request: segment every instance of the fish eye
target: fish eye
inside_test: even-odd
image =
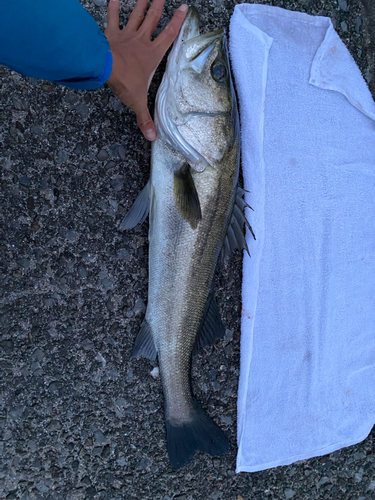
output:
[[[227,71],[225,66],[224,64],[220,62],[215,62],[217,63],[214,63],[211,69],[212,75],[215,80],[219,82],[223,82],[227,75]]]

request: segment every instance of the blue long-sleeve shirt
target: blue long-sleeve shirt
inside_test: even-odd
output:
[[[100,87],[108,80],[112,69],[112,56],[107,38],[101,30],[96,22],[77,0],[0,0],[0,63],[24,75],[41,79],[51,80],[69,87],[81,89],[92,89]]]

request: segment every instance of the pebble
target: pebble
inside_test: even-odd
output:
[[[99,208],[103,209],[102,210],[106,212],[109,208],[109,207],[106,201],[102,200],[101,199],[98,203]]]
[[[347,0],[338,0],[338,4],[340,9],[346,11],[347,9]]]
[[[284,493],[286,500],[287,500],[294,497],[295,493],[296,492],[290,489],[285,489]]]
[[[134,374],[133,369],[129,368],[127,371],[126,377],[126,381],[129,383],[131,383],[134,379]]]
[[[16,110],[22,111],[26,111],[28,110],[28,106],[25,100],[20,97],[21,96],[15,95],[14,94],[12,101],[13,99],[13,104]]]
[[[154,367],[152,371],[151,370],[150,374],[154,379],[157,379],[159,376],[159,369],[158,367]]]
[[[19,180],[19,182],[22,186],[29,187],[31,185],[31,181],[29,177],[27,176],[21,176]]]
[[[73,151],[74,154],[80,155],[82,153],[83,149],[83,143],[79,142],[81,143],[78,143],[75,147]]]
[[[233,330],[227,329],[225,331],[224,340],[223,338],[225,344],[232,342],[233,338]]]
[[[375,489],[375,480],[372,480],[369,485],[368,488],[369,491],[374,491]]]
[[[122,103],[118,98],[114,97],[112,98],[111,98],[113,109],[116,111],[123,111],[124,107]]]
[[[358,483],[362,481],[363,473],[364,472],[362,468],[361,468],[357,473],[356,472],[354,477],[355,483]]]
[[[50,298],[46,298],[48,299],[45,299],[44,303],[46,307],[51,307],[54,303],[54,299]]]
[[[225,415],[220,417],[221,421],[225,424],[230,425],[232,424],[232,417],[229,415]]]
[[[75,104],[79,101],[79,98],[77,94],[73,92],[68,92],[65,97],[64,101],[67,103],[72,105]]]
[[[35,206],[34,198],[31,195],[29,198],[28,196],[27,203],[27,208],[30,210],[34,210]]]
[[[107,4],[107,0],[93,0],[93,1],[95,5],[100,7],[102,6],[106,6]]]
[[[88,351],[93,349],[94,347],[94,343],[89,339],[85,339],[81,344],[84,350]]]
[[[40,492],[43,493],[47,493],[49,490],[49,488],[45,482],[39,482],[35,484],[36,489]]]
[[[355,29],[358,34],[360,32],[360,28],[362,24],[362,20],[361,16],[357,16],[356,18],[355,25]]]
[[[109,199],[109,203],[112,208],[113,208],[116,212],[118,208],[118,204],[117,201],[113,200],[114,199]]]
[[[107,443],[107,439],[105,435],[99,430],[97,430],[96,432],[95,430],[94,437],[95,441],[100,444],[103,444]]]
[[[119,145],[118,151],[119,155],[122,160],[125,160],[126,153],[125,149],[123,145]]]
[[[12,340],[4,340],[0,341],[0,348],[1,348],[8,354],[10,354],[13,350],[14,348],[14,344]]]
[[[22,258],[17,261],[18,265],[19,265],[24,268],[27,269],[30,267],[30,260],[28,258],[24,257],[25,258]]]
[[[143,313],[146,311],[146,306],[144,301],[140,298],[139,298],[137,299],[136,299],[134,308],[133,309],[134,314],[138,314]]]
[[[119,155],[119,145],[117,144],[113,144],[109,146],[108,151],[110,157],[118,157]]]
[[[363,452],[355,452],[353,456],[353,457],[355,461],[364,459],[365,457],[366,459],[366,454]]]
[[[42,361],[45,355],[45,354],[40,348],[36,348],[31,357],[37,361]]]
[[[43,134],[43,130],[42,127],[38,126],[32,126],[30,129],[31,133],[34,135],[41,136]]]
[[[223,497],[223,492],[217,491],[215,491],[211,493],[208,498],[211,500],[218,500]]]
[[[120,458],[116,460],[116,463],[120,466],[125,466],[127,463],[127,459],[126,461],[125,457],[120,457]]]
[[[146,469],[151,463],[150,459],[146,458],[142,458],[140,462],[140,466],[142,469]]]
[[[130,254],[127,249],[123,248],[122,248],[118,250],[117,255],[119,259],[128,260],[130,258]]]
[[[96,157],[99,161],[104,161],[108,159],[109,157],[108,153],[103,149],[101,150],[100,150]]]
[[[118,322],[114,322],[111,326],[109,330],[109,333],[112,335],[116,334],[119,328],[119,324]]]
[[[118,177],[115,178],[110,180],[110,185],[113,190],[118,191],[122,189],[124,182],[124,181],[122,178]]]
[[[114,288],[114,286],[113,282],[108,279],[109,278],[105,278],[101,280],[101,283],[105,289],[106,291],[110,290]]]
[[[79,267],[78,269],[78,273],[80,276],[80,277],[84,279],[87,278],[87,269],[84,267]]]
[[[347,32],[347,24],[344,20],[343,22],[341,22],[340,26],[342,31],[345,32]]]
[[[49,391],[55,393],[59,393],[60,385],[61,384],[57,381],[53,381],[55,382],[51,382],[48,387]]]
[[[57,165],[60,165],[66,162],[68,158],[68,154],[67,151],[63,150],[61,150],[58,152]]]
[[[72,242],[77,240],[79,237],[79,233],[73,230],[68,230],[65,236],[65,237],[67,240],[72,241]]]
[[[89,113],[89,107],[82,103],[78,105],[77,104],[76,110],[77,112],[80,116],[83,119],[87,117]]]
[[[111,161],[108,162],[105,167],[107,169],[105,170],[109,170],[112,169],[116,167],[116,163],[115,162],[111,160]]]

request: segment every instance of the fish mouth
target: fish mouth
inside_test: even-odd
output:
[[[204,34],[200,34],[199,25],[200,16],[198,11],[195,6],[190,6],[186,17],[178,36],[173,45],[168,62],[170,61],[171,65],[167,65],[166,71],[168,71],[168,66],[176,68],[176,64],[182,69],[185,64],[189,63],[206,52],[208,57],[207,49],[210,47],[212,48],[215,41],[216,40],[224,37],[224,30],[220,29]]]

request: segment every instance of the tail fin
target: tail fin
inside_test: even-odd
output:
[[[223,432],[195,401],[196,411],[194,420],[177,425],[166,419],[167,443],[168,453],[171,465],[176,470],[188,464],[192,459],[196,451],[200,450],[214,456],[220,456],[229,451],[230,447],[227,439]]]

